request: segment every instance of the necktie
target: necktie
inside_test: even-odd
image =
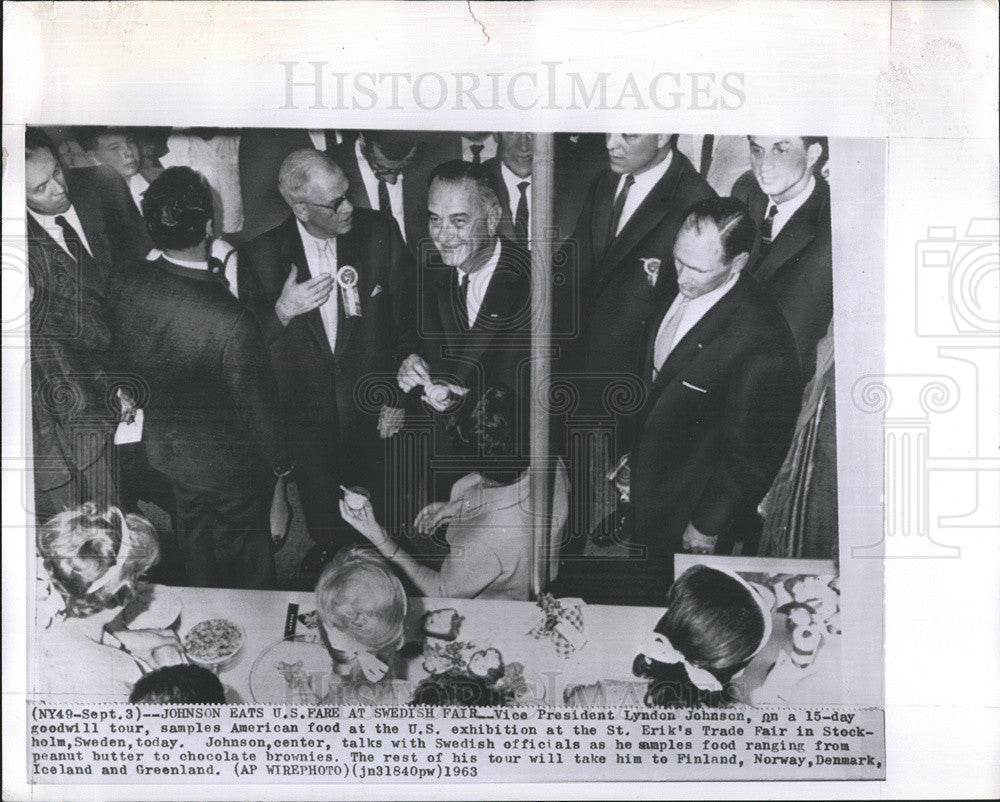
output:
[[[477,165],[481,164],[482,160],[481,158],[481,154],[485,146],[481,144],[470,144],[470,149],[473,155],[472,158],[472,164]]]
[[[714,135],[705,135],[702,141],[700,157],[700,174],[702,178],[707,178],[712,163],[714,142]]]
[[[391,216],[393,212],[386,182],[384,179],[379,179],[377,191],[379,207],[381,211],[390,215]]]
[[[765,248],[769,247],[773,239],[772,232],[774,219],[777,213],[777,206],[772,203],[769,207],[767,214],[762,223],[761,236],[762,242]]]
[[[678,301],[671,314],[662,322],[655,339],[654,346],[652,379],[655,381],[672,349],[674,338],[683,319],[686,308],[690,300],[685,296],[678,296]]]
[[[322,304],[319,309],[330,347],[332,353],[335,349],[338,325],[338,289],[335,287],[326,303]],[[320,272],[335,276],[337,271],[336,256],[331,245],[332,240],[326,239],[319,248],[319,254]]]
[[[518,185],[520,196],[516,207],[514,223],[515,233],[520,241],[527,242],[529,235],[529,221],[527,197],[527,190],[530,185],[530,181],[521,181]]]
[[[62,231],[67,251],[73,259],[80,263],[90,255],[86,248],[76,229],[73,226],[64,216],[59,215],[54,218],[56,223]]]
[[[630,190],[635,180],[633,175],[630,173],[626,175],[624,186],[615,199],[612,210],[609,233],[609,242],[615,239],[617,235],[624,207],[626,201]]]
[[[468,275],[462,271],[456,270],[457,278],[456,305],[456,314],[459,322],[462,329],[467,331],[471,329],[469,325],[468,300]]]

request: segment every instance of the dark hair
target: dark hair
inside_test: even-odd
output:
[[[179,664],[159,668],[141,677],[135,684],[129,698],[129,703],[142,704],[225,704],[224,689],[217,675],[207,668],[192,664]]]
[[[416,687],[410,704],[417,705],[444,706],[494,707],[508,704],[510,695],[491,685],[483,678],[456,670],[452,670],[441,674],[433,675],[421,681]]]
[[[756,228],[745,205],[739,200],[729,197],[711,197],[698,201],[688,208],[682,228],[693,228],[700,233],[702,226],[706,223],[710,223],[718,230],[726,263],[740,254],[750,252],[756,236]]]
[[[380,150],[385,157],[393,161],[399,161],[407,157],[417,145],[417,141],[413,132],[381,129],[372,129],[360,131],[367,145],[377,144]]]
[[[723,687],[723,691],[708,691],[694,686],[682,664],[663,664],[640,653],[632,665],[634,674],[652,679],[647,694],[647,704],[658,706],[694,705],[715,706],[733,701],[730,683],[733,677],[746,666],[759,646],[765,631],[765,624],[760,607],[746,586],[724,572],[700,564],[687,569],[674,583],[667,596],[667,610],[653,630],[669,639],[671,645],[691,664],[708,671]]]
[[[76,129],[75,133],[75,137],[78,143],[86,151],[95,150],[98,145],[98,139],[102,136],[116,136],[120,135],[135,140],[135,135],[134,130],[122,127],[100,126],[84,126]]]
[[[160,249],[184,249],[197,245],[206,239],[206,223],[213,219],[213,205],[211,191],[205,179],[197,172],[186,166],[168,168],[150,184],[143,197],[142,210],[153,243]]]
[[[519,423],[523,418],[518,395],[506,385],[499,384],[487,388],[470,412],[452,415],[447,422],[447,428],[454,441],[467,453],[475,455],[477,470],[486,478],[502,484],[512,484],[528,466],[530,460],[522,454],[519,433]]]
[[[52,140],[45,131],[40,128],[34,127],[26,127],[25,132],[25,149],[26,157],[30,157],[34,153],[41,150],[46,150],[59,162],[59,157],[57,149]]]
[[[455,184],[467,181],[473,184],[482,202],[487,208],[499,205],[500,192],[497,177],[481,164],[477,165],[471,162],[466,162],[462,160],[453,160],[438,165],[431,173],[428,179],[428,188],[436,181]]]

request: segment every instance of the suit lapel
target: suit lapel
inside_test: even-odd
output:
[[[79,220],[92,252],[91,253],[102,282],[106,281],[108,268],[112,263],[111,250],[100,197],[92,185],[77,181],[70,186],[70,194]]]
[[[356,221],[349,233],[337,238],[337,256],[338,270],[344,266],[352,266],[358,273],[357,290],[360,304],[363,308],[367,279],[367,272],[359,249],[360,227]],[[339,285],[333,289],[338,295],[338,326],[334,354],[339,360],[347,350],[357,330],[360,317],[347,317]]]
[[[297,269],[297,281],[301,283],[312,278],[300,233],[294,215],[283,224],[287,227],[282,245],[283,249],[283,261],[289,263],[292,269]],[[304,322],[324,354],[333,357],[329,342],[319,309],[316,308],[302,315]],[[287,274],[280,277],[282,285],[287,278]]]
[[[703,348],[705,344],[713,340],[728,328],[732,316],[745,290],[745,281],[741,278],[677,343],[668,356],[653,385],[655,395],[669,384],[685,366],[689,364]],[[656,331],[651,334],[655,342]]]
[[[818,178],[812,195],[792,216],[780,231],[767,253],[754,267],[752,274],[760,283],[767,284],[776,273],[815,238],[818,224],[817,219],[822,209],[825,190],[825,185]],[[763,194],[763,207],[767,207],[767,196]],[[760,214],[762,221],[764,212]]]
[[[664,219],[672,209],[673,201],[685,163],[691,169],[684,156],[675,150],[670,166],[664,174],[656,183],[616,237],[608,245],[607,252],[601,262],[601,274],[596,281],[597,292],[613,270],[638,243]],[[610,211],[607,219],[610,220]]]
[[[608,249],[609,242],[608,237],[609,233],[611,213],[620,177],[614,172],[607,170],[602,177],[601,183],[597,191],[592,221],[592,229],[593,257],[597,264],[597,269],[603,269],[602,258]]]

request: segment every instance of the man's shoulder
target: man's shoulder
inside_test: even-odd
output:
[[[759,197],[764,195],[757,182],[752,170],[747,170],[735,181],[731,190],[731,196],[745,202],[749,202],[752,198]]]
[[[300,238],[295,221],[294,215],[289,212],[288,216],[280,223],[272,228],[257,235],[238,246],[237,251],[240,256],[246,255],[252,257],[260,252],[264,252]]]
[[[735,319],[734,326],[746,337],[764,347],[779,347],[795,352],[794,342],[784,315],[777,303],[763,285],[750,275],[744,272],[733,288],[734,300],[741,308]]]

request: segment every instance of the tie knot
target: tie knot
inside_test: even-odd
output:
[[[63,215],[57,215],[54,219],[57,224],[62,227],[68,225],[68,221],[66,219]]]
[[[776,216],[777,212],[777,207],[775,203],[771,203],[768,210],[767,214],[767,218],[772,219]]]
[[[634,184],[635,180],[634,175],[628,172],[625,177],[625,185],[624,183],[625,188],[629,188]]]
[[[517,185],[521,195],[524,196],[527,190],[530,185],[530,181],[521,181]]]

